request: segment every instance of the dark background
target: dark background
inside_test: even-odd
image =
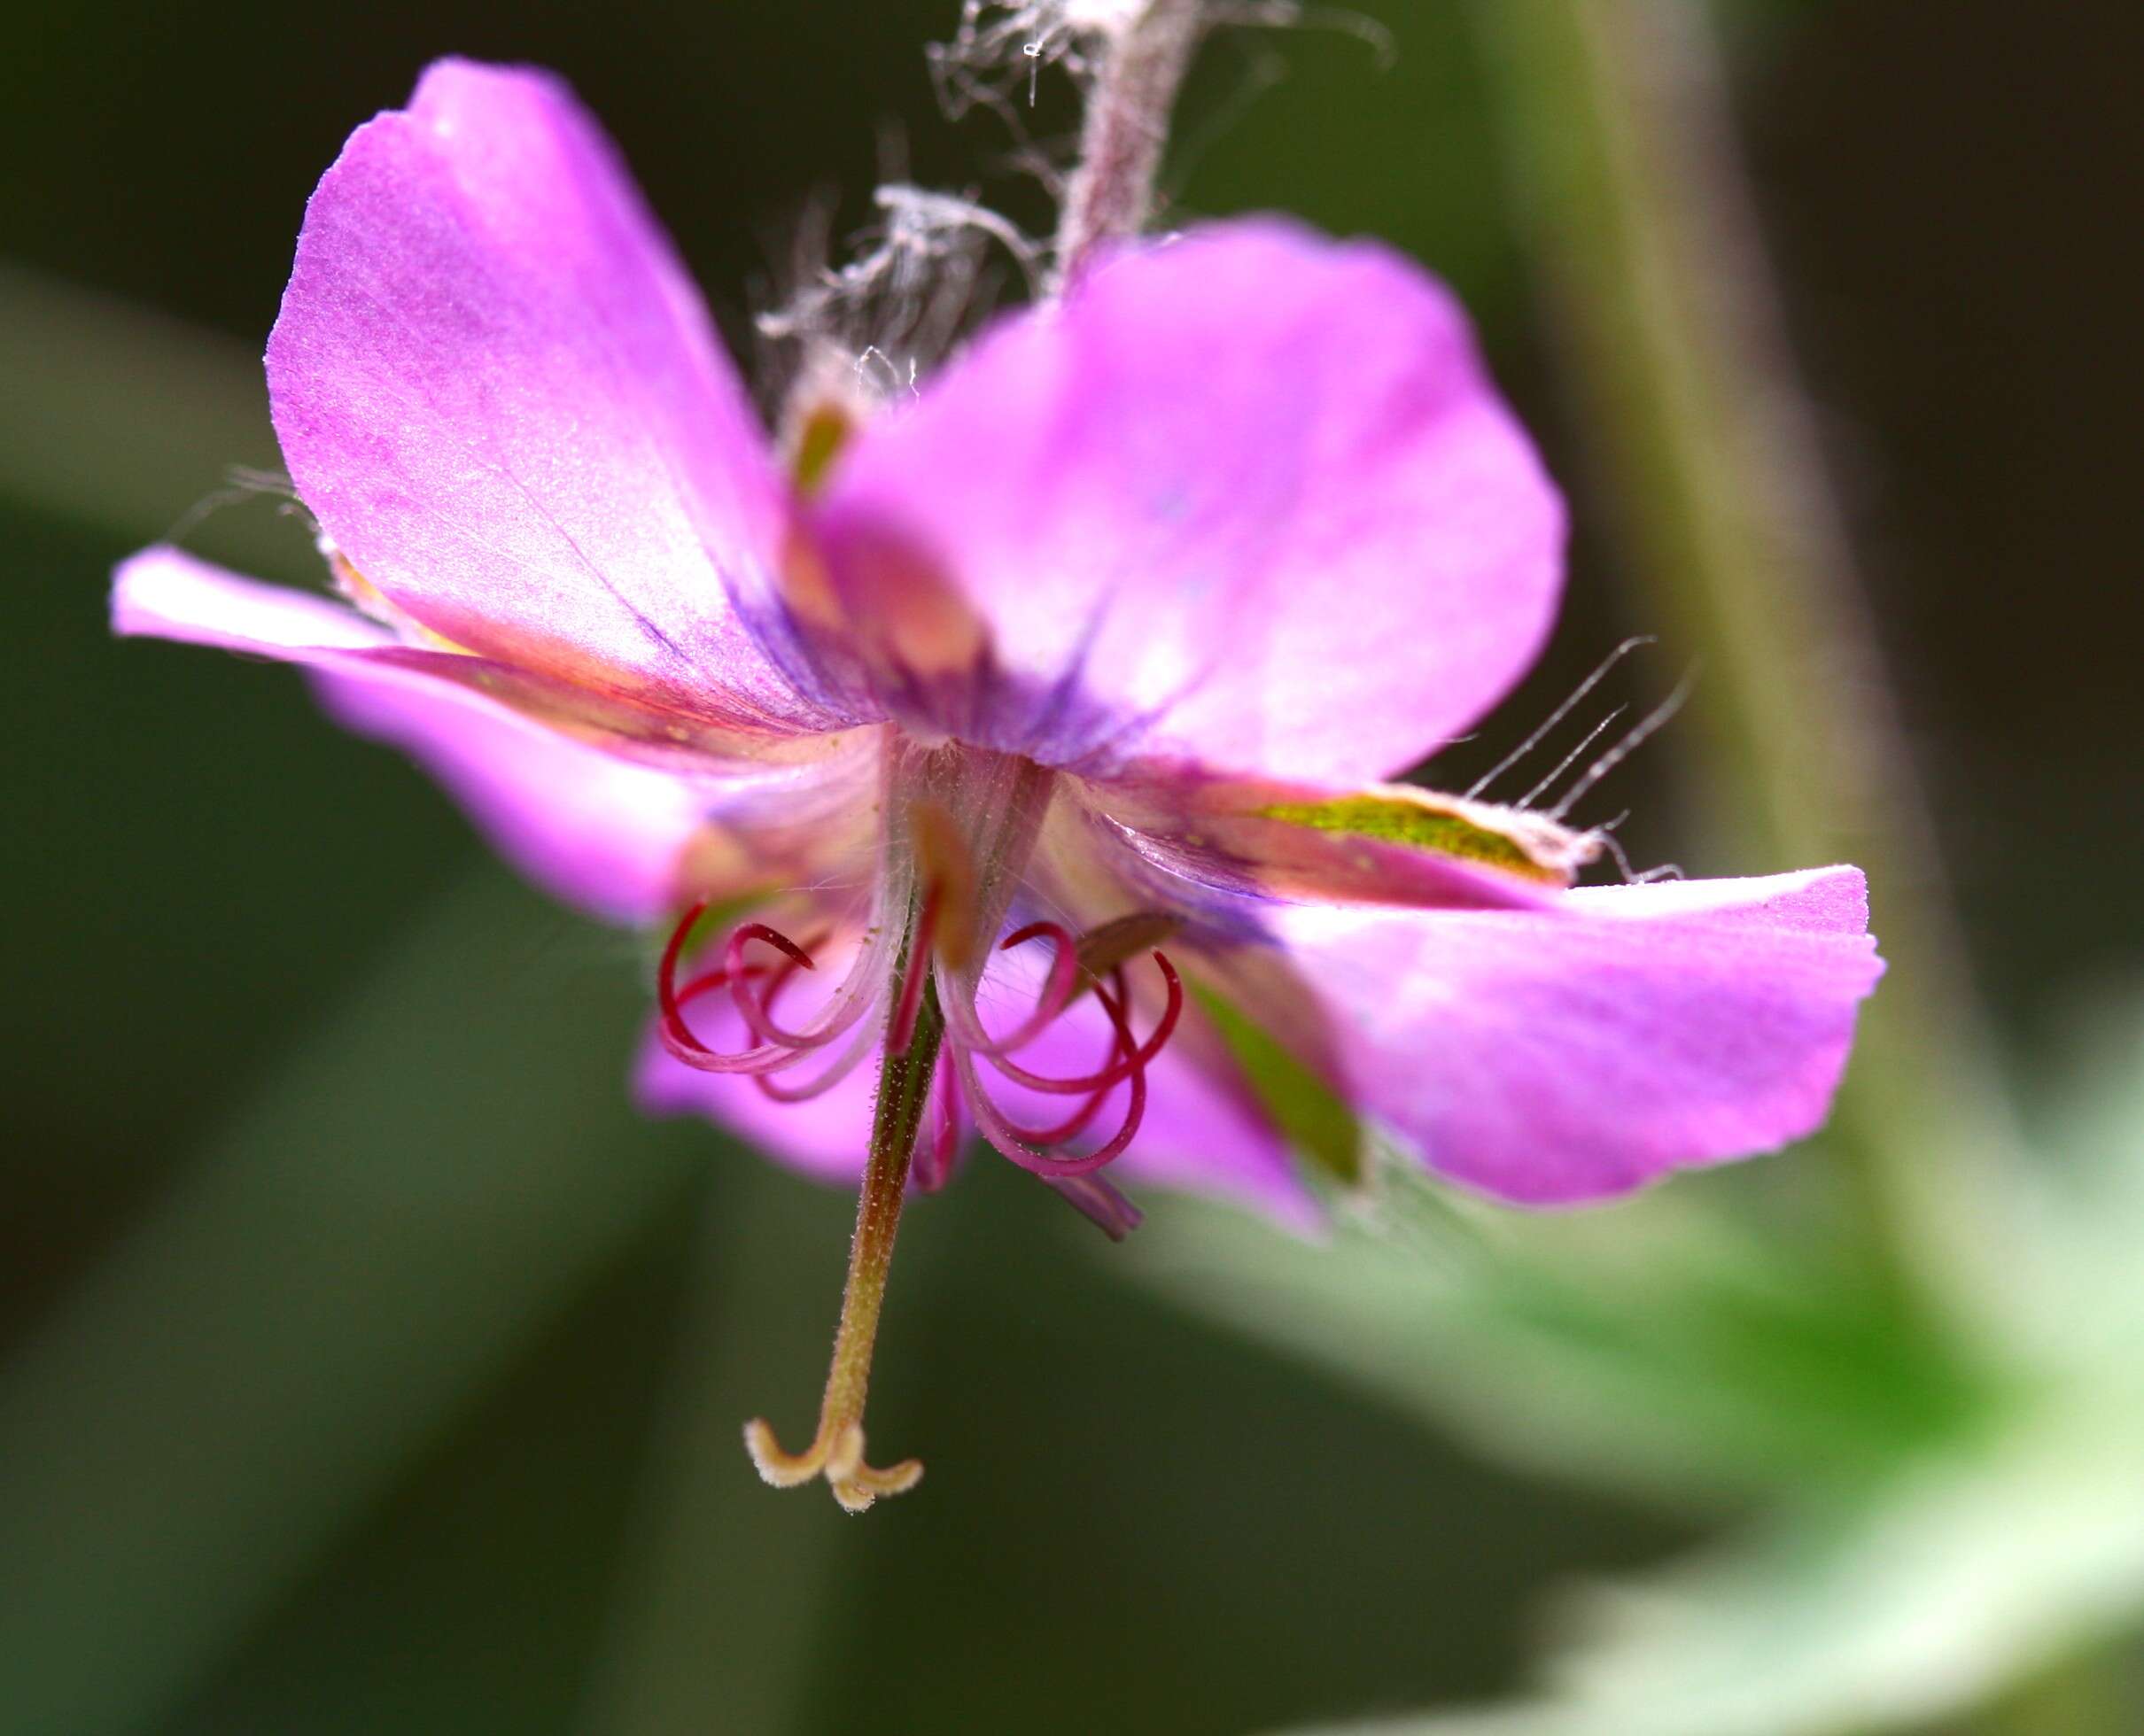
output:
[[[1513,1678],[1543,1585],[1666,1554],[1680,1525],[1486,1465],[1374,1400],[1173,1312],[1111,1274],[1108,1252],[1002,1166],[980,1166],[906,1237],[873,1415],[874,1439],[929,1458],[924,1493],[851,1526],[816,1496],[763,1496],[733,1435],[755,1409],[800,1430],[815,1392],[851,1204],[779,1174],[705,1129],[639,1122],[620,1086],[644,994],[637,943],[581,926],[508,883],[441,797],[395,758],[323,726],[291,675],[105,635],[108,567],[220,486],[227,464],[274,465],[256,372],[306,195],[347,133],[445,50],[556,66],[612,128],[741,349],[813,198],[858,221],[894,136],[919,182],[983,188],[1030,223],[1038,196],[998,172],[1006,135],[987,115],[951,128],[934,109],[921,46],[950,30],[951,0],[806,0],[779,6],[269,7],[239,0],[214,11],[97,4],[17,16],[0,74],[0,527],[4,527],[5,1130],[0,1161],[0,1437],[29,1443],[39,1513],[81,1490],[120,1491],[81,1535],[39,1533],[57,1579],[0,1562],[1,1681],[166,1730],[1227,1730],[1477,1694]],[[1847,0],[1723,9],[1744,143],[1986,992],[2027,1098],[2102,998],[2134,988],[2144,946],[2137,432],[2138,11],[2131,4]],[[1343,29],[1230,35],[1207,52],[1180,127],[1179,213],[1274,207],[1393,240],[1454,280],[1479,316],[1498,372],[1574,487],[1571,419],[1536,319],[1466,11],[1379,0],[1394,66]],[[1643,616],[1579,492],[1574,599],[1552,657],[1496,722],[1508,743]],[[303,536],[260,501],[209,517],[197,547],[302,577]],[[1679,854],[1659,756],[1631,769],[1635,854]],[[1682,663],[1671,644],[1639,686],[1664,690]]]

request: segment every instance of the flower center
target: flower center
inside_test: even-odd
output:
[[[1078,935],[1057,921],[1031,921],[1004,934],[994,949],[977,942],[1004,921],[1048,807],[1053,775],[1027,761],[964,748],[896,748],[889,810],[893,818],[875,921],[862,931],[847,973],[816,1013],[792,1023],[776,1009],[798,973],[815,970],[826,936],[801,943],[763,921],[744,921],[703,955],[717,961],[680,980],[682,963],[707,911],[704,903],[687,911],[670,936],[658,968],[659,1034],[669,1054],[695,1069],[745,1075],[773,1100],[798,1103],[832,1089],[878,1048],[882,1070],[839,1327],[816,1435],[803,1453],[785,1453],[763,1419],[746,1425],[747,1449],[767,1482],[786,1487],[824,1476],[842,1506],[854,1512],[914,1485],[923,1468],[912,1459],[881,1470],[865,1462],[862,1420],[878,1319],[905,1194],[937,1191],[950,1176],[966,1120],[999,1153],[1038,1176],[1116,1239],[1138,1225],[1139,1213],[1100,1173],[1132,1144],[1147,1108],[1147,1071],[1175,1032],[1185,1004],[1181,978],[1161,947],[1175,920],[1156,911],[1120,918]],[[1051,952],[1031,1008],[1001,1034],[987,1028],[975,1004],[990,957],[1042,942]],[[1068,1074],[1027,1065],[1032,1053],[1089,995],[1102,1016],[1106,1044],[1094,1066]],[[750,1039],[738,1050],[714,1049],[695,1032],[687,1009],[725,991]],[[1014,1118],[985,1083],[984,1068],[1022,1093],[1069,1101],[1067,1112],[1036,1123]],[[1158,976],[1158,1008],[1144,1037],[1136,1029],[1132,971],[1144,952]],[[1106,1139],[1091,1132],[1121,1089],[1122,1116]]]

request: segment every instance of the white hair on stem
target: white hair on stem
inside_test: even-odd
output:
[[[954,38],[926,51],[942,106],[952,119],[979,105],[993,108],[1011,123],[1025,167],[1038,174],[1060,210],[1056,236],[1047,249],[975,195],[921,188],[895,174],[874,195],[879,220],[858,235],[856,256],[839,267],[820,264],[797,272],[803,286],[756,322],[764,337],[802,345],[790,399],[827,389],[842,368],[866,399],[889,382],[893,391],[913,388],[921,371],[952,350],[991,298],[990,255],[1001,250],[1037,300],[1063,285],[1099,244],[1145,228],[1171,106],[1186,65],[1207,26],[1224,14],[1206,0],[964,0]],[[1084,91],[1086,112],[1075,164],[1067,174],[1055,171],[1028,138],[1013,96],[1024,84],[1031,100],[1042,66],[1062,65]],[[1254,2],[1242,10],[1247,21],[1279,22],[1293,6]],[[824,221],[801,236],[807,252],[826,258]]]
[[[1037,287],[1038,244],[1002,215],[969,195],[952,194],[896,182],[877,188],[873,198],[882,221],[863,233],[872,241],[867,250],[842,267],[820,270],[816,282],[796,295],[785,306],[760,315],[757,324],[764,335],[780,338],[824,329],[828,314],[878,299],[914,300],[927,296],[937,270],[972,249],[977,238],[997,242],[1018,266],[1031,292]]]
[[[960,20],[951,41],[928,47],[926,57],[944,110],[955,120],[979,105],[1010,116],[1016,95],[1024,90],[1029,108],[1035,105],[1041,68],[1058,64],[1082,80],[1093,71],[1092,51],[1129,28],[1146,8],[1146,0],[964,0]]]
[[[1147,0],[1137,5],[1111,4],[1111,19],[1089,82],[1076,166],[1066,185],[1054,244],[1055,287],[1060,289],[1076,276],[1101,244],[1144,231],[1152,214],[1156,180],[1174,102],[1192,54],[1214,17],[1201,0]]]
[[[954,120],[980,105],[998,113],[1022,144],[1029,143],[1020,105],[1036,105],[1042,67],[1060,65],[1083,89],[1085,111],[1074,165],[1057,187],[1061,215],[1053,248],[1055,285],[1069,281],[1100,243],[1143,230],[1153,206],[1155,177],[1176,96],[1192,52],[1208,27],[1240,12],[1244,22],[1277,23],[1293,17],[1293,5],[1252,3],[1232,10],[1206,0],[966,0],[952,39],[928,50],[929,67],[944,110]]]
[[[1038,288],[1040,246],[1007,219],[968,195],[941,192],[897,182],[878,188],[874,197],[880,219],[860,234],[865,249],[843,267],[819,268],[780,306],[758,316],[757,327],[766,338],[812,341],[846,352],[862,379],[876,358],[897,386],[913,384],[916,373],[950,347],[985,295],[988,257],[994,247],[1011,259],[1033,294]]]

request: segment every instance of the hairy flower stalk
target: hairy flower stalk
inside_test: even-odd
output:
[[[1060,282],[1070,281],[1102,243],[1143,232],[1152,213],[1154,182],[1165,147],[1170,112],[1204,26],[1202,0],[1149,0],[1106,27],[1106,40],[1086,101],[1078,160],[1067,186],[1054,250]]]
[[[1394,781],[1473,725],[1533,662],[1561,587],[1562,504],[1444,289],[1389,249],[1252,217],[1140,244],[1168,105],[1201,19],[1191,0],[1084,1],[1063,27],[1086,32],[1093,100],[1049,306],[1000,318],[910,392],[887,401],[790,406],[788,462],[767,436],[677,259],[594,120],[548,75],[450,61],[353,136],[312,198],[267,360],[272,413],[298,497],[316,520],[331,598],[262,586],[161,546],[121,566],[114,625],[301,663],[339,722],[402,748],[443,781],[506,856],[551,892],[603,916],[668,933],[635,1089],[649,1112],[706,1115],[812,1174],[862,1190],[820,1427],[795,1454],[756,1422],[747,1445],[772,1483],[824,1479],[851,1510],[913,1484],[921,1466],[866,1462],[863,1409],[904,1197],[947,1185],[970,1134],[1117,1237],[1139,1221],[1125,1186],[1192,1189],[1312,1229],[1324,1207],[1303,1167],[1358,1182],[1384,1149],[1508,1205],[1573,1205],[1785,1143],[1822,1120],[1879,965],[1859,872],[1837,866],[1759,879],[1578,887],[1602,836],[1545,811]]]

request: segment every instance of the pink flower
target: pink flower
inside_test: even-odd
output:
[[[652,1108],[705,1112],[820,1174],[866,1179],[865,1218],[889,1244],[905,1182],[942,1182],[964,1124],[1121,1234],[1138,1216],[1104,1174],[1228,1194],[1301,1223],[1315,1217],[1278,1116],[1280,1071],[1340,1112],[1339,1165],[1362,1126],[1448,1177],[1501,1200],[1549,1205],[1620,1195],[1671,1170],[1780,1146],[1822,1120],[1878,965],[1858,871],[1835,867],[1762,880],[1569,889],[1598,841],[1541,816],[1387,784],[1472,724],[1535,656],[1558,600],[1563,513],[1448,295],[1404,259],[1264,218],[1111,255],[1054,304],[1003,319],[920,391],[866,417],[831,399],[798,409],[809,462],[777,461],[687,278],[600,130],[544,75],[447,62],[352,139],[312,198],[267,362],[276,431],[346,602],[267,588],[156,547],[120,570],[115,625],[303,663],[340,722],[402,747],[447,784],[502,852],[555,894],[617,919],[676,921],[640,1091]],[[865,1359],[806,1455],[754,1443],[772,1480],[824,1473],[852,1507],[914,1479],[864,1465],[859,1417],[882,1263],[851,1275]],[[725,942],[700,905],[741,913]]]

